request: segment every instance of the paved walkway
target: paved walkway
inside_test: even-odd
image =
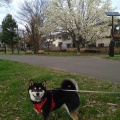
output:
[[[42,66],[50,68],[62,69],[68,71],[68,72],[73,73],[85,75],[94,77],[100,79],[117,83],[120,83],[120,61],[106,60],[99,57],[56,57],[46,56],[28,55],[19,55],[21,56],[15,55],[0,55],[0,59],[5,59],[9,60],[18,61],[20,62],[32,64]]]

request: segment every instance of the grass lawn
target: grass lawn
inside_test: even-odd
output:
[[[32,79],[35,81],[40,82],[44,80],[48,81],[47,82],[47,88],[52,88],[59,87],[61,82],[64,78],[72,78],[76,80],[78,84],[80,90],[88,90],[103,91],[116,92],[120,92],[120,84],[116,84],[99,80],[97,80],[91,77],[82,76],[68,73],[63,71],[50,69],[42,67],[15,62],[3,60],[0,60],[0,120],[42,120],[42,116],[37,114],[36,114],[30,101],[29,98],[27,89],[29,80]],[[120,118],[120,93],[116,94],[86,93],[80,93],[79,92],[80,96],[81,103],[79,111],[80,120],[119,120]],[[51,113],[51,120],[72,120],[64,108],[63,108]]]
[[[41,56],[65,56],[63,57],[67,56],[104,56],[107,54],[103,54],[91,53],[81,53],[78,55],[77,54],[76,52],[44,52],[44,54],[35,54]],[[25,54],[25,52],[24,51],[20,51],[19,54],[20,55],[35,55],[34,53],[33,51],[32,54]],[[12,54],[11,51],[7,51],[6,54],[6,55],[11,55]],[[18,55],[18,52],[16,51],[14,51],[13,55]],[[4,55],[5,53],[4,52],[0,52],[1,55]]]
[[[114,57],[108,57],[110,56],[104,57],[105,59],[116,60],[120,60],[120,55],[114,55]]]

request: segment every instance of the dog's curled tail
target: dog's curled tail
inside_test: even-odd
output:
[[[61,84],[61,88],[63,89],[74,90],[78,90],[78,86],[75,80],[68,78],[66,78],[66,80],[65,78]]]

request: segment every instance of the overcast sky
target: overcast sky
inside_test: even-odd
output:
[[[23,2],[25,0],[13,0],[12,5],[11,3],[10,8],[0,8],[0,25],[1,25],[3,20],[8,13],[12,14],[13,17],[16,21],[15,14],[16,16],[16,12],[20,2]],[[120,13],[120,0],[112,0],[112,6],[117,8],[116,11]],[[20,26],[20,25],[19,24],[19,26]],[[22,27],[22,26],[21,25],[21,27]]]

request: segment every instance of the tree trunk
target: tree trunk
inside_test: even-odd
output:
[[[6,45],[4,45],[4,52],[6,55]]]
[[[36,54],[38,52],[39,48],[39,40],[37,38],[34,43],[34,54]]]
[[[80,55],[80,46],[79,41],[75,41],[75,43],[77,50],[77,55]]]
[[[77,49],[77,55],[80,55],[80,46],[78,44]]]
[[[13,49],[14,45],[12,43],[12,55],[14,52],[14,47]]]

